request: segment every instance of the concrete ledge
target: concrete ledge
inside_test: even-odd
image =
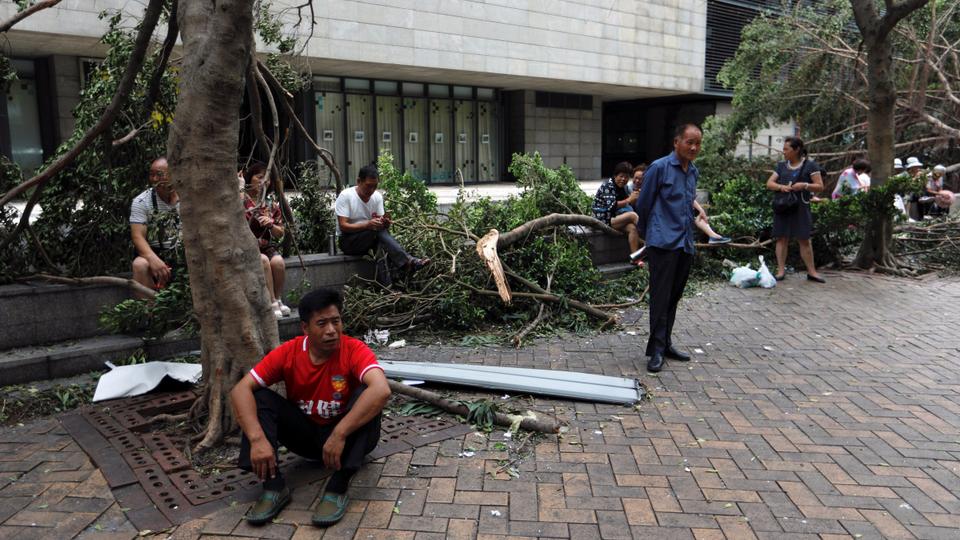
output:
[[[601,232],[592,230],[579,230],[575,232],[579,237],[586,241],[591,259],[597,267],[614,264],[623,264],[629,262],[629,243],[626,236],[619,237],[611,236]]]
[[[0,286],[0,351],[21,347],[27,347],[103,335],[107,332],[98,326],[99,312],[130,297],[129,291],[124,287],[108,285],[73,286],[38,282]],[[306,278],[313,288],[324,287],[341,288],[354,275],[372,278],[374,270],[373,262],[363,258],[343,255],[304,254],[302,268],[298,257],[287,258],[286,291],[295,288]]]
[[[121,362],[142,350],[148,361],[160,360],[200,350],[200,337],[173,337],[156,340],[147,340],[132,336],[102,335],[46,346],[26,347],[0,352],[0,387],[10,385],[70,376],[103,369],[105,362]],[[278,324],[281,341],[285,341],[301,333],[298,315],[295,310],[291,315],[280,320]]]

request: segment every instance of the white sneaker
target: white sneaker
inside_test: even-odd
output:
[[[272,307],[275,317],[280,320],[284,316],[280,307],[279,301],[275,301],[272,303]]]
[[[282,302],[282,300],[278,300],[277,303],[279,304],[279,308],[281,312],[284,317],[289,316],[291,312],[291,309]]]

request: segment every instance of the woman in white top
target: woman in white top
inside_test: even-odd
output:
[[[832,193],[832,198],[837,199],[847,193],[854,194],[862,190],[868,192],[870,185],[870,178],[869,174],[871,170],[870,163],[866,160],[861,158],[854,161],[851,166],[842,172]]]

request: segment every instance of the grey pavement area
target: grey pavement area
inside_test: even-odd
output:
[[[544,338],[523,349],[422,344],[380,351],[387,358],[547,368],[642,377],[653,397],[635,408],[540,398],[510,397],[515,405],[550,413],[568,424],[568,432],[524,442],[501,431],[466,435],[373,461],[357,476],[347,517],[326,531],[310,526],[310,508],[320,493],[320,483],[298,487],[277,522],[255,529],[241,521],[247,505],[229,508],[158,534],[164,538],[358,538],[422,539],[443,538],[777,538],[960,538],[960,335],[957,331],[960,280],[906,280],[864,274],[825,272],[828,283],[820,286],[792,273],[772,291],[717,286],[682,301],[674,342],[694,353],[691,363],[670,362],[658,376],[645,375],[641,353],[646,336],[644,310],[633,309],[623,312],[624,327],[612,333]],[[95,468],[54,417],[0,433],[0,539],[56,538],[129,539],[138,535]]]

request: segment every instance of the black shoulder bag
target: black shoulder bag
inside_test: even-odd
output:
[[[800,197],[797,192],[793,191],[775,193],[773,200],[773,212],[780,215],[786,215],[795,212],[799,206],[800,202]],[[805,160],[801,167],[797,177],[801,179],[808,162]],[[793,184],[792,181],[788,186]]]

